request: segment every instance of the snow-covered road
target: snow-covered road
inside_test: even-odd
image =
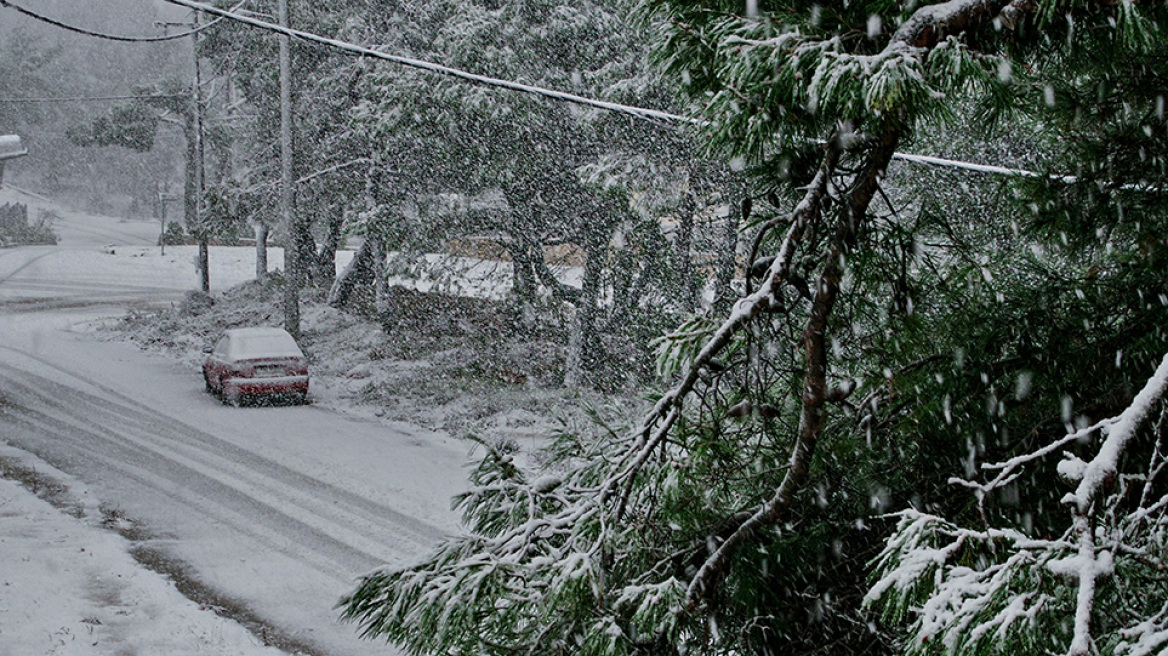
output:
[[[169,249],[165,258],[153,250],[133,259],[111,257],[108,250],[153,244],[157,223],[132,223],[68,213],[56,226],[63,239],[58,247],[30,247],[0,251],[0,440],[79,478],[112,514],[129,520],[140,552],[259,618],[295,645],[323,655],[393,653],[387,646],[358,640],[354,626],[338,624],[335,604],[361,574],[384,563],[403,563],[457,529],[448,501],[464,485],[468,445],[442,434],[411,426],[346,418],[312,406],[229,408],[204,393],[198,372],[173,360],[146,354],[127,344],[98,341],[86,334],[98,320],[124,312],[123,307],[177,300],[195,281],[190,248]],[[213,252],[212,281],[221,287],[249,276],[250,257],[246,248]]]

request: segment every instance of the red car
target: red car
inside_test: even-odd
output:
[[[306,359],[291,335],[281,328],[256,327],[226,330],[214,347],[203,349],[208,354],[203,366],[203,374],[207,391],[221,396],[227,402],[237,406],[246,397],[281,395],[289,397],[298,403],[306,402],[309,385],[309,378]]]

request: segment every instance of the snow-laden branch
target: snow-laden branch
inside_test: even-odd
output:
[[[1020,474],[1021,468],[1071,444],[1085,439],[1116,422],[1117,418],[1109,418],[1068,434],[1049,444],[1035,451],[1019,455],[1000,463],[983,464],[982,469],[1000,471],[996,477],[985,483],[955,477],[948,479],[950,484],[958,485],[972,489],[978,497],[979,504],[982,504],[989,493],[1012,483]]]
[[[918,8],[895,32],[892,39],[892,47],[929,48],[936,46],[946,34],[960,32],[977,20],[988,15],[997,15],[1009,6],[1021,8],[1024,4],[1023,0],[950,0],[943,3],[928,5]]]
[[[1092,620],[1099,615],[1100,580],[1116,574],[1120,559],[1127,559],[1127,571],[1148,571],[1148,576],[1161,577],[1168,519],[1168,495],[1150,494],[1166,462],[1157,446],[1144,474],[1119,475],[1120,462],[1155,408],[1168,401],[1168,354],[1123,413],[1060,438],[1032,452],[984,468],[999,472],[988,484],[955,481],[973,489],[981,501],[991,491],[1017,478],[1023,468],[1071,444],[1100,433],[1105,436],[1089,463],[1067,452],[1057,468],[1061,478],[1077,486],[1062,499],[1072,515],[1070,526],[1059,540],[1034,540],[1013,529],[962,530],[940,518],[910,510],[900,514],[901,521],[876,562],[878,577],[864,601],[868,605],[880,604],[895,620],[910,612],[916,613],[914,651],[926,653],[930,642],[940,638],[949,654],[976,648],[987,640],[1004,645],[1010,626],[1021,618],[1023,628],[1009,639],[1043,633],[1039,625],[1061,627],[1066,616],[1074,617],[1069,627],[1061,629],[1067,656],[1085,656],[1097,652],[1101,643],[1093,633]],[[1168,642],[1168,622],[1162,609],[1158,615],[1140,618],[1108,636],[1116,654],[1159,654]],[[1120,512],[1123,503],[1134,500],[1127,485],[1143,480],[1145,486],[1137,509]]]
[[[837,138],[826,144],[824,155],[815,176],[807,186],[803,198],[790,214],[790,225],[760,288],[737,302],[730,315],[714,333],[690,364],[681,382],[664,395],[644,419],[638,442],[613,482],[624,482],[624,487],[616,516],[619,521],[634,483],[635,475],[668,434],[680,417],[684,400],[700,379],[700,374],[731,342],[734,336],[751,320],[774,305],[777,299],[776,291],[789,275],[795,251],[808,227],[819,218],[822,199],[826,196],[831,177],[842,151]]]
[[[805,370],[798,433],[786,473],[774,494],[732,532],[705,561],[693,577],[687,590],[687,607],[692,610],[714,590],[728,563],[740,545],[759,529],[779,521],[809,478],[811,463],[822,429],[827,392],[827,327],[841,284],[845,256],[849,253],[900,136],[899,130],[891,129],[865,153],[863,166],[846,199],[846,209],[839,218],[827,255],[827,260],[815,288],[810,311],[804,329]],[[773,287],[782,280],[772,274],[759,289],[773,295]],[[788,269],[791,253],[781,251],[771,268],[783,261]]]
[[[1100,576],[1110,574],[1112,570],[1112,556],[1109,552],[1096,553],[1092,512],[1105,488],[1117,476],[1119,459],[1157,403],[1163,400],[1168,389],[1168,355],[1166,355],[1152,377],[1126,410],[1102,429],[1108,436],[1089,464],[1071,454],[1059,464],[1059,473],[1066,479],[1079,482],[1076,491],[1064,497],[1063,502],[1071,507],[1074,520],[1074,529],[1079,545],[1077,560],[1065,563],[1066,571],[1077,576],[1079,588],[1075,616],[1074,636],[1067,656],[1087,656],[1092,649],[1091,621],[1095,601],[1096,583]]]
[[[1053,602],[1053,597],[1044,591],[1040,581],[1051,576],[1044,565],[1069,546],[1065,541],[1034,540],[1017,531],[1007,529],[971,530],[959,528],[939,517],[910,509],[900,513],[897,529],[875,561],[879,577],[864,598],[865,606],[883,602],[885,619],[898,619],[909,611],[917,614],[916,630],[907,651],[913,653],[924,652],[935,645],[934,651],[949,654],[980,653],[988,643],[1002,642],[1008,637],[1034,633],[1040,614]],[[963,566],[972,553],[992,554],[995,550],[1006,551],[1006,556],[980,567]],[[931,586],[926,595],[920,593]]]
[[[1060,463],[1059,471],[1066,479],[1080,483],[1075,491],[1063,499],[1064,503],[1072,504],[1081,513],[1087,513],[1106,483],[1113,481],[1117,471],[1119,458],[1154,408],[1165,396],[1168,391],[1168,355],[1166,355],[1154,374],[1124,412],[1107,422],[1101,427],[1107,438],[1090,464],[1072,456]]]

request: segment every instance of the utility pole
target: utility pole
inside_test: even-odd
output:
[[[295,339],[300,337],[300,321],[299,292],[301,283],[298,232],[293,215],[293,176],[292,125],[290,73],[290,48],[289,37],[285,34],[279,34],[279,45],[280,108],[281,118],[280,134],[281,148],[281,187],[279,203],[281,219],[286,231],[284,274],[284,327]],[[287,28],[289,24],[287,0],[278,0],[278,18],[281,26]]]
[[[203,225],[202,205],[205,185],[203,130],[201,88],[201,75],[198,44],[199,40],[198,28],[202,14],[196,10],[194,14],[194,22],[195,30],[192,36],[194,59],[193,111],[195,150],[195,216],[199,234],[199,263],[201,290],[206,293],[210,291],[209,284],[209,238],[207,226]]]

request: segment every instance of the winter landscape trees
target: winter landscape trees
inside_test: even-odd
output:
[[[333,0],[292,6],[295,27],[460,69],[578,94],[686,113],[691,120],[663,125],[334,52],[306,41],[296,47],[297,234],[280,237],[313,265],[308,276],[333,305],[359,312],[367,299],[389,335],[396,329],[389,273],[409,278],[453,244],[480,243],[508,274],[508,335],[553,331],[564,350],[559,381],[607,389],[642,389],[647,362],[668,387],[642,417],[625,408],[597,410],[593,425],[565,424],[533,471],[491,442],[458,503],[468,527],[413,566],[372,573],[343,603],[343,613],[366,633],[418,654],[949,653],[1159,653],[1168,642],[1163,564],[1166,322],[1168,318],[1164,5],[1036,0],[951,0],[934,4],[647,0],[632,3],[502,0],[382,3]],[[221,155],[207,205],[226,218],[269,225],[276,185],[275,43],[271,35],[228,22],[207,32],[200,52],[221,81],[211,118]],[[998,173],[905,163],[905,151],[999,165]],[[335,251],[346,234],[362,240],[352,267],[333,283]],[[245,10],[262,17],[272,3],[256,2]]]
[[[1124,604],[1102,602],[1158,589],[1162,422],[1151,421],[1163,404],[1163,275],[1150,274],[1162,245],[1163,105],[1158,6],[959,1],[924,6],[695,3],[648,0],[636,9],[653,30],[663,67],[694,97],[702,140],[754,172],[756,235],[749,268],[757,277],[726,318],[695,319],[660,342],[661,363],[678,378],[645,418],[634,426],[565,431],[558,439],[550,474],[533,476],[492,450],[459,501],[470,530],[415,566],[373,574],[346,600],[346,616],[417,653],[625,653],[944,652],[1154,653],[1164,644],[1160,594]],[[922,145],[952,122],[984,125],[1004,143],[1023,133],[1037,165],[1063,174],[1010,183],[925,173],[956,188],[928,188],[887,178],[897,148]],[[877,555],[889,528],[893,535],[875,562],[875,585],[866,593],[867,561]],[[1001,460],[997,477],[979,484],[980,463]],[[1042,455],[1073,450],[1057,468]],[[884,512],[908,506],[895,527]]]
[[[8,182],[68,196],[95,209],[124,211],[135,216],[149,216],[155,205],[161,180],[171,181],[181,176],[181,146],[164,130],[159,148],[146,155],[116,148],[83,150],[70,142],[65,135],[71,126],[87,122],[121,101],[115,98],[130,95],[131,86],[156,82],[159,78],[183,73],[185,60],[178,51],[166,44],[117,44],[71,33],[18,16],[11,9],[4,9],[6,19],[0,27],[3,54],[0,58],[0,123],[6,132],[19,133],[38,156],[22,163]],[[61,21],[84,24],[99,31],[130,32],[151,30],[157,16],[153,7],[143,9],[136,0],[103,4],[101,11],[67,2],[41,2],[38,10],[49,11]]]

